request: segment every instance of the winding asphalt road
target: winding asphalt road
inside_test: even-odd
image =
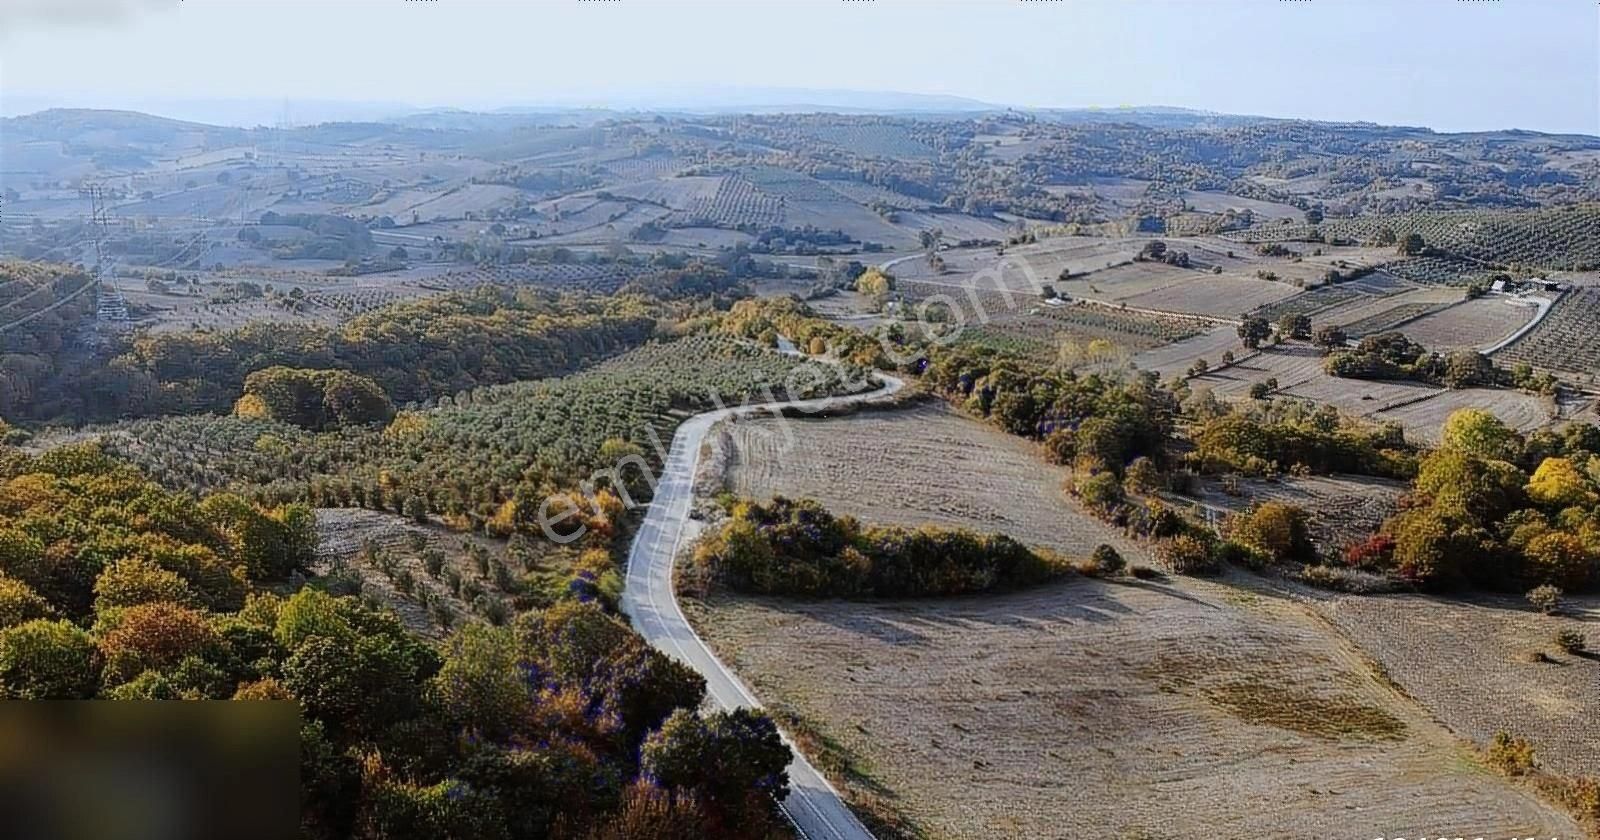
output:
[[[884,384],[876,390],[854,395],[726,408],[694,416],[677,428],[653,498],[631,546],[622,604],[635,629],[656,648],[696,669],[705,679],[710,697],[723,709],[760,706],[753,694],[714,654],[688,623],[678,604],[673,587],[674,560],[685,537],[685,525],[692,505],[694,480],[705,435],[720,419],[788,406],[811,410],[885,397],[904,386],[900,379],[878,374]],[[790,794],[780,805],[806,840],[872,840],[873,836],[846,806],[839,794],[785,736],[795,756],[788,768]]]

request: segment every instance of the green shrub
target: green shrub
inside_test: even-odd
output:
[[[1535,767],[1534,749],[1526,740],[1512,737],[1509,733],[1501,731],[1496,733],[1486,753],[1486,761],[1493,767],[1508,775],[1515,776],[1525,775]]]
[[[1122,573],[1127,563],[1117,550],[1108,544],[1101,543],[1091,553],[1090,559],[1093,567],[1097,573],[1103,576],[1111,576]]]
[[[0,630],[18,625],[31,620],[49,617],[53,611],[48,603],[31,588],[22,582],[0,574]]]
[[[1173,573],[1187,575],[1209,575],[1217,573],[1220,568],[1214,553],[1204,540],[1192,534],[1182,534],[1157,544],[1156,555]]]
[[[1529,590],[1525,596],[1529,603],[1544,614],[1553,614],[1559,611],[1562,603],[1563,591],[1558,587],[1548,584],[1544,584]]]
[[[1586,636],[1581,632],[1570,629],[1563,629],[1556,634],[1555,639],[1557,645],[1565,652],[1569,654],[1579,654],[1586,650]]]
[[[1230,517],[1227,530],[1230,540],[1258,555],[1261,562],[1309,561],[1315,558],[1315,552],[1309,537],[1306,512],[1296,506],[1270,501],[1253,506],[1248,512]],[[1259,568],[1259,563],[1251,568]]]
[[[100,659],[93,640],[86,632],[67,621],[36,619],[0,632],[0,699],[84,699],[94,696],[100,680]]]
[[[1270,556],[1256,547],[1232,540],[1223,540],[1216,545],[1216,560],[1219,565],[1226,564],[1244,567],[1257,572],[1263,571],[1273,561]]]
[[[1100,471],[1078,478],[1073,485],[1074,492],[1087,506],[1099,510],[1108,510],[1124,500],[1124,492],[1122,484],[1112,472]]]

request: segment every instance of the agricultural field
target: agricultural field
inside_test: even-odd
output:
[[[429,288],[468,289],[486,283],[539,286],[564,291],[603,294],[613,294],[630,281],[646,273],[646,268],[634,265],[598,263],[553,263],[547,264],[530,263],[518,265],[496,266],[479,269],[457,270],[428,279]]]
[[[1127,302],[1140,296],[1176,285],[1182,286],[1201,279],[1202,271],[1192,268],[1180,268],[1154,262],[1129,262],[1091,272],[1063,281],[1041,272],[1043,282],[1053,284],[1059,293],[1070,298],[1081,297],[1115,303]]]
[[[1193,210],[1206,213],[1222,213],[1228,210],[1239,212],[1248,211],[1259,219],[1274,220],[1286,218],[1295,219],[1302,217],[1304,212],[1291,205],[1251,199],[1219,192],[1191,190],[1185,190],[1182,194],[1183,201]]]
[[[1438,304],[1426,303],[1397,303],[1374,314],[1361,317],[1356,320],[1339,324],[1351,339],[1359,339],[1368,335],[1393,331],[1428,314],[1438,308]],[[1449,347],[1429,344],[1428,347],[1444,350]]]
[[[442,639],[452,628],[496,609],[496,601],[506,610],[513,595],[496,582],[495,566],[507,566],[517,580],[529,569],[550,569],[569,564],[572,559],[549,543],[527,543],[537,547],[538,556],[512,557],[505,542],[479,535],[453,533],[436,524],[416,522],[394,514],[358,509],[321,508],[315,511],[319,542],[317,562],[311,570],[326,581],[339,580],[339,586],[358,580],[362,595],[373,598],[391,609],[410,630],[427,638]],[[433,553],[439,565],[433,568],[425,557]],[[477,565],[480,553],[485,565]]]
[[[1065,326],[1069,334],[1076,336],[1105,337],[1125,346],[1146,344],[1157,345],[1183,340],[1202,332],[1210,325],[1206,322],[1179,316],[1151,315],[1104,306],[1087,304],[1071,304],[1064,306],[1039,308],[1039,316]]]
[[[1246,350],[1235,330],[1247,316],[1303,315],[1359,336],[1397,328],[1436,351],[1488,347],[1537,326],[1495,359],[1556,369],[1578,385],[1600,375],[1600,137],[1517,130],[1464,132],[1149,108],[1027,110],[944,96],[813,91],[829,101],[903,101],[897,115],[734,111],[685,89],[675,110],[630,103],[620,87],[611,105],[410,110],[401,104],[297,104],[294,118],[243,119],[271,103],[187,103],[252,129],[73,107],[0,119],[0,440],[10,482],[0,528],[0,697],[292,697],[307,717],[302,829],[320,837],[775,837],[825,834],[856,840],[802,768],[786,802],[770,795],[791,755],[777,725],[826,772],[883,840],[981,838],[1582,837],[1600,815],[1575,825],[1536,779],[1502,775],[1478,749],[1502,729],[1530,739],[1547,769],[1593,775],[1600,764],[1600,660],[1570,638],[1600,628],[1600,597],[1576,594],[1549,617],[1510,595],[1344,597],[1249,562],[1294,525],[1268,512],[1229,544],[1164,536],[1270,500],[1301,506],[1317,553],[1332,559],[1401,509],[1441,501],[1394,526],[1402,548],[1379,559],[1387,592],[1467,568],[1473,583],[1507,570],[1576,589],[1593,580],[1575,512],[1561,513],[1561,534],[1504,533],[1463,554],[1460,511],[1407,483],[1351,476],[1193,476],[1180,466],[1217,399],[1323,404],[1436,445],[1447,416],[1482,408],[1522,433],[1561,421],[1600,422],[1593,394],[1563,387],[1559,396],[1329,377],[1323,355],[1297,338]],[[904,391],[817,417],[758,409],[710,428],[684,535],[718,524],[731,496],[808,498],[863,523],[979,532],[906,541],[854,528],[807,560],[726,529],[686,583],[684,610],[768,712],[716,714],[703,699],[740,683],[686,650],[676,610],[620,573],[676,429],[719,407],[873,389],[877,337],[909,337]],[[1588,507],[1584,441],[1563,439],[1578,477],[1554,462],[1528,485],[1527,504]],[[1547,309],[1471,289],[1502,273],[1575,288]],[[1306,436],[1330,465],[1367,467],[1367,443]],[[762,540],[825,533],[823,516],[754,526]],[[733,596],[748,587],[884,595],[820,600]],[[1137,507],[1146,488],[1183,485],[1185,494],[1154,491],[1189,524]],[[560,501],[579,543],[541,540]],[[659,573],[674,559],[647,535],[639,544]],[[130,318],[112,317],[100,275],[126,300]],[[1164,574],[1227,557],[1214,578]],[[904,588],[983,596],[890,599]],[[879,51],[892,73],[913,36]],[[1153,393],[1133,368],[1160,372],[1168,389]],[[1245,446],[1287,431],[1238,428]],[[593,68],[617,70],[601,38]],[[869,265],[890,275],[847,287]]]
[[[1304,314],[1310,316],[1314,327],[1326,324],[1341,325],[1349,332],[1353,326],[1360,335],[1462,301],[1462,293],[1454,288],[1420,287],[1374,274],[1354,281],[1320,287],[1253,312],[1275,324],[1286,314]]]
[[[1378,422],[1400,422],[1410,440],[1435,444],[1446,418],[1457,409],[1471,407],[1486,410],[1524,433],[1551,423],[1557,415],[1550,398],[1507,389],[1472,389],[1449,390],[1415,382],[1356,380],[1333,377],[1323,371],[1323,356],[1315,348],[1295,343],[1278,347],[1268,347],[1227,368],[1217,369],[1189,381],[1192,388],[1207,388],[1220,398],[1244,398],[1253,384],[1276,378],[1279,388],[1275,394],[1331,405],[1345,413]],[[1167,369],[1186,368],[1175,357]],[[1176,356],[1169,347],[1162,349],[1166,357]],[[1207,358],[1215,366],[1218,358]]]
[[[1487,295],[1458,303],[1405,324],[1402,330],[1409,338],[1432,350],[1440,352],[1457,349],[1477,349],[1491,346],[1527,324],[1539,311],[1531,301],[1499,295]]]
[[[738,227],[745,226],[764,227],[780,225],[784,220],[784,200],[765,191],[746,178],[735,176],[721,178],[714,193],[709,196],[698,196],[679,212],[667,218],[667,223],[673,226],[715,226]]]
[[[961,341],[997,347],[1008,347],[1046,363],[1067,362],[1060,352],[1065,344],[1073,347],[1067,353],[1080,355],[1083,363],[1097,364],[1118,363],[1138,352],[1188,338],[1205,331],[1210,323],[1180,316],[1154,315],[1080,302],[1063,306],[1032,305],[1024,311],[1008,308],[1003,295],[981,296],[987,317],[972,319],[962,327]],[[1115,358],[1089,352],[1088,344],[1103,341],[1112,345]],[[846,322],[863,328],[868,321],[852,317]],[[908,333],[916,336],[918,327],[907,324]]]
[[[1235,582],[1110,583],[1081,579],[1022,593],[892,603],[726,598],[687,603],[691,618],[719,653],[783,719],[802,721],[800,738],[859,808],[910,822],[929,836],[946,838],[1057,837],[1085,833],[1121,837],[1253,836],[1296,835],[1310,825],[1331,836],[1363,836],[1388,826],[1449,824],[1471,834],[1577,836],[1569,818],[1474,762],[1460,742],[1413,702],[1377,677],[1362,655],[1297,602]],[[1273,807],[1240,808],[1244,797]]]
[[[1272,302],[1259,307],[1250,313],[1275,324],[1286,315],[1315,315],[1351,301],[1367,299],[1368,295],[1352,284],[1340,284],[1323,286]]]
[[[1361,647],[1381,666],[1387,677],[1452,730],[1482,745],[1501,730],[1529,740],[1541,765],[1554,772],[1574,775],[1592,772],[1600,763],[1600,738],[1593,730],[1592,711],[1600,706],[1600,660],[1562,652],[1552,641],[1563,628],[1586,633],[1593,644],[1600,622],[1600,602],[1592,597],[1572,597],[1562,615],[1542,616],[1520,598],[1484,596],[1462,599],[1403,594],[1377,597],[1334,596],[1314,600],[1316,609]]]
[[[1490,412],[1511,427],[1524,434],[1553,423],[1559,416],[1554,398],[1508,389],[1465,389],[1461,390],[1446,390],[1429,398],[1386,409],[1374,415],[1373,419],[1400,422],[1405,428],[1409,439],[1429,445],[1438,445],[1443,425],[1450,415],[1461,409],[1472,408]]]
[[[1486,269],[1480,264],[1463,260],[1440,257],[1413,257],[1399,260],[1385,264],[1384,271],[1412,282],[1456,286],[1466,286],[1478,281],[1487,284],[1494,272]]]
[[[726,454],[726,487],[736,494],[756,498],[776,496],[815,498],[836,513],[853,515],[865,522],[907,525],[928,523],[1007,534],[1023,542],[1047,547],[1072,555],[1084,554],[1106,541],[1135,558],[1143,552],[1111,528],[1072,507],[1060,489],[1065,471],[1045,465],[1032,444],[935,404],[903,410],[872,412],[831,419],[741,420],[724,426],[718,442]],[[876,491],[885,485],[898,488],[891,498]]]
[[[406,190],[383,196],[380,201],[349,207],[350,212],[376,216],[388,216],[403,225],[414,217],[429,221],[467,218],[468,213],[508,209],[531,197],[514,187],[496,184],[467,184],[434,191],[423,189]]]
[[[1235,326],[1227,325],[1214,328],[1189,338],[1139,353],[1131,361],[1139,369],[1152,371],[1164,378],[1180,377],[1199,359],[1206,359],[1210,365],[1219,364],[1223,352],[1231,352],[1242,357],[1246,351],[1241,345]]]
[[[445,500],[491,508],[507,499],[514,488],[540,485],[540,477],[566,485],[584,478],[602,462],[601,447],[611,439],[637,444],[651,464],[657,464],[672,431],[688,411],[767,398],[767,392],[828,393],[858,382],[862,373],[796,359],[723,337],[699,336],[647,345],[567,377],[480,388],[414,412],[394,432],[358,426],[317,434],[280,421],[224,416],[177,417],[121,423],[100,430],[107,445],[171,487],[194,490],[267,488],[285,498],[317,497],[356,507],[383,483],[426,495],[433,507],[446,508]]]
[[[1600,297],[1600,288],[1580,287],[1565,293],[1538,325],[1516,341],[1494,355],[1502,364],[1527,363],[1542,369],[1559,371],[1580,377],[1582,382],[1590,382],[1600,369]]]
[[[1148,240],[1080,237],[1058,237],[1043,240],[1037,243],[1005,249],[1003,260],[994,247],[953,248],[940,254],[945,263],[945,271],[936,274],[921,258],[913,257],[895,264],[891,272],[896,276],[907,279],[936,279],[947,280],[985,272],[985,283],[993,283],[987,275],[998,274],[1008,287],[1036,289],[1036,284],[1056,284],[1061,292],[1070,294],[1075,286],[1057,279],[1063,271],[1081,274],[1131,263],[1134,257]]]
[[[1587,204],[1522,211],[1500,210],[1478,210],[1443,212],[1419,212],[1348,219],[1329,219],[1316,227],[1324,237],[1366,242],[1386,229],[1401,237],[1418,232],[1426,245],[1442,249],[1454,256],[1488,265],[1553,270],[1588,270],[1600,267],[1600,205]],[[1277,242],[1304,241],[1312,234],[1312,226],[1296,223],[1272,223],[1228,235],[1241,242]]]
[[[1206,315],[1225,318],[1237,318],[1254,309],[1295,295],[1299,291],[1289,284],[1241,276],[1199,274],[1157,289],[1120,300],[1131,307]]]

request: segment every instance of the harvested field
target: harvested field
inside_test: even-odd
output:
[[[1225,193],[1204,191],[1186,190],[1183,197],[1188,206],[1197,211],[1212,213],[1221,213],[1227,210],[1243,211],[1247,210],[1253,213],[1256,217],[1270,220],[1280,218],[1297,218],[1303,215],[1301,211],[1293,206],[1240,197]]]
[[[1385,836],[1437,825],[1467,836],[1574,836],[1577,826],[1527,792],[1476,765],[1447,730],[1375,676],[1361,655],[1297,602],[1223,584],[1182,579],[1159,583],[1106,583],[1081,578],[1031,591],[979,598],[867,603],[718,598],[688,605],[691,617],[721,656],[781,712],[796,714],[827,747],[822,764],[851,764],[841,776],[846,796],[880,813],[897,813],[935,838]],[[883,483],[883,495],[890,498],[904,486]]]
[[[1200,272],[1153,262],[1130,262],[1125,264],[1094,271],[1087,275],[1055,283],[1056,290],[1070,297],[1082,297],[1111,302],[1121,302],[1149,293],[1155,292],[1177,283],[1187,282],[1200,276]]]
[[[1488,411],[1524,433],[1553,421],[1554,411],[1547,398],[1507,389],[1481,389],[1447,390],[1415,382],[1342,379],[1328,375],[1323,369],[1323,358],[1317,350],[1301,343],[1267,348],[1237,364],[1191,379],[1191,387],[1209,387],[1217,397],[1237,398],[1245,396],[1252,384],[1276,378],[1281,395],[1331,405],[1346,413],[1376,421],[1400,422],[1410,440],[1427,443],[1436,443],[1444,421],[1457,409],[1472,407]],[[1174,362],[1181,361],[1171,347],[1156,352],[1172,355]],[[1180,373],[1188,364],[1173,364]],[[1148,354],[1135,358],[1136,363],[1152,355]],[[1215,364],[1216,356],[1207,359]]]
[[[1181,376],[1197,359],[1203,358],[1213,364],[1217,363],[1224,352],[1232,350],[1236,355],[1242,355],[1244,351],[1237,334],[1236,327],[1223,326],[1209,330],[1198,335],[1141,353],[1134,357],[1133,362],[1140,369],[1153,371],[1163,377]]]
[[[1072,291],[1080,280],[1057,281],[1063,270],[1080,275],[1130,263],[1146,240],[1061,237],[1006,250],[1007,264],[1027,266],[1039,283],[1053,283],[1065,294],[1083,295]],[[991,269],[1002,261],[995,248],[976,248],[954,249],[942,253],[947,274],[967,275]],[[934,278],[933,270],[921,259],[911,259],[894,266],[894,276],[912,279]],[[1037,291],[1020,271],[1005,271],[1006,284],[1020,290]]]
[[[1555,410],[1551,398],[1518,391],[1502,389],[1445,390],[1429,399],[1384,411],[1374,419],[1398,421],[1405,426],[1410,439],[1432,444],[1438,444],[1440,430],[1450,414],[1465,408],[1476,408],[1489,412],[1520,432],[1527,433],[1555,421]]]
[[[1441,352],[1457,349],[1475,349],[1491,346],[1528,323],[1538,311],[1535,306],[1519,299],[1496,295],[1489,295],[1460,303],[1406,324],[1402,330],[1408,337],[1430,349]]]
[[[1393,681],[1457,733],[1484,746],[1500,730],[1528,739],[1545,769],[1564,774],[1592,773],[1600,764],[1600,732],[1595,731],[1593,713],[1600,708],[1600,660],[1565,653],[1552,642],[1558,630],[1571,629],[1586,633],[1593,644],[1600,635],[1600,598],[1570,598],[1566,616],[1547,616],[1531,611],[1521,598],[1485,596],[1466,601],[1415,595],[1392,595],[1379,597],[1338,596],[1323,601],[1317,608],[1375,659]],[[1549,661],[1536,661],[1530,654],[1543,651]]]
[[[1143,550],[1107,525],[1077,510],[1060,489],[1066,471],[1043,462],[1033,444],[959,415],[940,404],[900,410],[873,412],[833,419],[743,420],[724,426],[720,439],[727,451],[726,486],[734,493],[759,499],[779,495],[817,499],[835,513],[848,514],[867,522],[907,525],[933,524],[1002,533],[1029,544],[1048,547],[1072,556],[1084,556],[1100,543],[1111,543],[1131,558],[1143,557]]]
[[[1219,317],[1236,318],[1254,309],[1298,294],[1299,290],[1292,285],[1242,276],[1199,274],[1182,278],[1168,286],[1123,299],[1129,306],[1169,311],[1194,313]]]

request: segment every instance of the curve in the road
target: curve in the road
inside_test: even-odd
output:
[[[1479,352],[1485,355],[1490,355],[1511,345],[1538,326],[1560,299],[1560,294],[1554,300],[1540,297],[1513,298],[1507,301],[1513,300],[1526,304],[1530,303],[1538,308],[1535,315],[1526,323],[1509,335],[1480,349]]]
[[[884,384],[874,391],[852,395],[727,408],[695,415],[676,430],[652,500],[629,551],[623,606],[636,630],[656,648],[691,666],[705,678],[709,695],[721,708],[758,707],[760,703],[731,670],[721,662],[689,624],[677,601],[673,584],[674,567],[693,500],[694,480],[705,435],[716,423],[729,417],[785,408],[816,410],[886,397],[903,387],[901,379],[879,374]],[[790,793],[780,805],[802,836],[811,840],[870,840],[873,836],[843,802],[842,797],[785,736],[795,756],[788,769]]]

